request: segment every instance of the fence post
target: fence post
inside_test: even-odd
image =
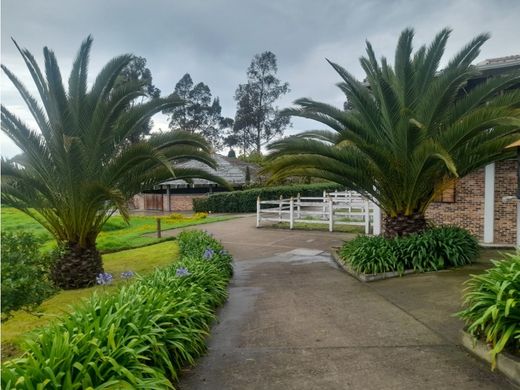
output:
[[[297,219],[301,219],[301,204],[300,193],[298,193],[297,196]]]
[[[374,202],[373,217],[373,235],[380,235],[381,233],[381,211],[380,207],[376,204]]]
[[[370,232],[370,219],[369,206],[369,202],[368,198],[365,202],[365,234],[369,234]]]
[[[261,219],[260,211],[261,213],[261,207],[260,198],[258,195],[257,200],[257,208],[256,225],[257,229],[260,225]]]
[[[333,230],[334,221],[333,220],[334,216],[333,209],[333,202],[331,197],[329,196],[328,200],[329,204],[329,232],[332,232]]]
[[[157,237],[157,238],[161,238],[161,220],[162,219],[158,218],[156,220]]]
[[[280,195],[279,204],[279,222],[282,222],[282,211],[283,197],[284,196]]]
[[[322,215],[322,219],[326,219],[326,210],[327,194],[325,190],[323,192],[323,198]]]
[[[292,230],[294,226],[294,200],[292,196],[290,199],[290,214],[289,212],[290,220],[290,230]]]

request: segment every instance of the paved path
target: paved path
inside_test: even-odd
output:
[[[468,271],[420,275],[368,284],[360,283],[337,268],[327,252],[331,246],[337,246],[350,235],[334,233],[284,231],[254,228],[254,219],[248,217],[202,227],[219,238],[235,257],[235,276],[231,283],[229,300],[219,312],[219,322],[213,328],[208,354],[200,360],[195,368],[186,371],[180,384],[181,390],[196,389],[236,390],[259,389],[468,389],[510,389],[515,388],[502,377],[489,371],[489,367],[469,355],[456,344],[461,323],[449,315],[458,309],[461,282]]]

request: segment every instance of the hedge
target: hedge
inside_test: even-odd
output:
[[[182,368],[192,364],[206,350],[205,340],[215,316],[213,310],[227,299],[227,285],[232,272],[231,257],[216,240],[201,232],[184,232],[178,236],[181,256],[179,261],[125,286],[112,294],[96,294],[76,307],[70,315],[56,323],[39,330],[25,341],[25,355],[2,364],[2,389],[64,389],[117,388],[172,389]]]
[[[257,188],[247,190],[212,194],[205,198],[193,198],[193,209],[197,212],[216,212],[233,213],[256,212],[256,203],[258,196],[263,200],[274,200],[282,197],[287,198],[292,196],[296,197],[298,193],[302,196],[322,196],[324,191],[332,191],[345,189],[336,183],[319,183],[317,184],[281,186]]]

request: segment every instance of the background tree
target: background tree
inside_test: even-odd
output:
[[[386,214],[384,222],[385,234],[389,236],[404,235],[421,231],[426,227],[425,212],[429,205],[455,178],[463,176],[491,162],[509,157],[512,153],[503,148],[519,138],[520,120],[520,89],[507,89],[520,83],[519,74],[493,78],[466,92],[465,85],[479,73],[471,64],[478,56],[482,45],[490,38],[486,34],[477,36],[452,58],[442,70],[438,69],[450,32],[449,28],[442,30],[428,47],[423,46],[412,54],[413,30],[407,29],[402,32],[396,49],[394,66],[389,65],[386,59],[377,60],[371,45],[367,42],[367,57],[361,58],[361,64],[366,74],[368,85],[357,80],[343,68],[335,63],[330,63],[343,80],[338,86],[344,92],[349,103],[346,111],[308,98],[295,101],[299,107],[287,110],[287,114],[315,120],[333,129],[307,132],[270,144],[272,151],[270,169],[274,174],[273,179],[299,175],[318,177],[342,184],[368,197],[381,206]]]
[[[194,84],[190,75],[187,72],[179,81],[176,85],[173,95],[185,101],[186,104],[164,112],[170,115],[170,128],[174,130],[181,130],[201,135],[208,140],[215,149],[220,149],[224,144],[226,130],[232,126],[233,120],[230,118],[226,118],[221,115],[222,108],[218,97],[213,99],[210,89],[207,85],[201,82],[195,85]]]
[[[144,93],[139,99],[135,99],[131,104],[142,103],[147,100],[161,97],[160,96],[160,89],[153,84],[152,75],[150,69],[146,66],[147,60],[142,57],[133,57],[129,64],[125,67],[116,80],[116,86],[125,83],[141,83],[141,89]],[[140,130],[131,136],[129,140],[132,144],[136,142],[148,135],[153,127],[153,121],[150,119],[140,126]]]
[[[56,57],[50,49],[44,47],[45,72],[42,71],[30,52],[17,46],[27,66],[38,91],[41,102],[31,95],[22,83],[9,69],[2,65],[4,72],[18,90],[39,127],[39,132],[32,130],[5,107],[1,105],[1,128],[24,153],[14,161],[2,160],[1,198],[4,205],[15,207],[36,220],[52,234],[63,248],[63,255],[57,259],[52,274],[57,286],[64,288],[78,288],[94,285],[97,275],[103,272],[101,256],[96,247],[96,239],[102,227],[113,213],[118,212],[127,221],[129,217],[127,203],[131,196],[173,176],[179,179],[199,177],[226,184],[224,181],[201,170],[173,168],[172,163],[179,158],[196,159],[214,168],[215,163],[209,155],[210,147],[202,137],[184,132],[172,132],[159,134],[133,144],[128,141],[154,113],[179,106],[182,102],[176,97],[154,99],[141,103],[135,103],[136,99],[146,95],[140,82],[115,83],[123,71],[131,62],[134,56],[124,54],[109,61],[97,76],[91,88],[87,88],[88,61],[92,40],[89,36],[83,43],[73,64],[67,90],[63,83]]]
[[[276,76],[277,70],[277,62],[276,57],[270,50],[259,54],[255,55],[247,71],[248,82],[239,85],[235,93],[235,99],[237,103],[237,108],[233,130],[234,139],[245,153],[253,148],[259,153],[263,144],[272,140],[275,136],[282,135],[284,130],[290,125],[290,117],[281,115],[274,102],[289,91],[289,86],[288,82],[282,83]]]

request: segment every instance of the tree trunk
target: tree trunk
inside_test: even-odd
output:
[[[85,248],[80,247],[77,243],[70,242],[65,244],[64,250],[53,266],[51,273],[52,278],[57,287],[65,289],[74,289],[90,287],[96,284],[96,277],[104,271],[100,252],[97,250],[95,245]]]
[[[395,217],[386,216],[384,219],[384,236],[387,238],[392,238],[404,236],[409,235],[415,233],[419,233],[423,231],[427,228],[427,223],[424,214],[420,213],[413,213],[412,215],[408,215],[400,214]]]

